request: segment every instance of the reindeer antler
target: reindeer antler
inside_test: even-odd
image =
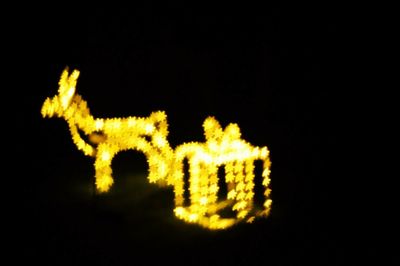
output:
[[[60,79],[59,84],[59,88],[58,93],[59,91],[59,97],[61,105],[64,110],[68,107],[76,89],[77,80],[79,76],[80,72],[77,70],[73,70],[73,71],[69,76],[68,73],[68,68],[66,68],[63,72]]]

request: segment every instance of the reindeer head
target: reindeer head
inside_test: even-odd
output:
[[[52,117],[54,116],[63,117],[70,104],[75,92],[77,81],[79,74],[79,70],[74,70],[69,76],[68,68],[63,71],[60,79],[59,84],[58,94],[51,98],[47,98],[42,106],[41,113],[43,117]]]

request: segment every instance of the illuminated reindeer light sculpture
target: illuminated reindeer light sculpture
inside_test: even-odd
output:
[[[91,115],[86,103],[80,95],[75,94],[75,90],[79,71],[74,70],[69,77],[68,70],[64,70],[60,79],[58,94],[51,99],[47,98],[44,103],[41,110],[43,117],[50,116],[48,117],[56,116],[64,118],[68,123],[72,138],[78,149],[83,151],[85,155],[95,157],[95,179],[96,187],[100,192],[104,192],[108,191],[113,182],[111,163],[114,156],[121,151],[131,149],[137,150],[142,152],[146,155],[149,166],[149,174],[148,178],[151,183],[164,180],[169,170],[173,157],[173,152],[168,143],[166,138],[168,133],[168,126],[165,113],[160,111],[151,113],[150,117],[140,118],[142,117],[113,118],[108,119],[98,118],[96,119]],[[84,132],[97,146],[96,148],[85,142],[80,135],[79,129]],[[147,141],[145,137],[150,137],[152,141]]]
[[[61,117],[67,121],[74,142],[79,150],[83,151],[85,155],[95,157],[95,182],[98,192],[107,192],[113,183],[111,164],[113,157],[120,151],[131,149],[142,152],[146,155],[149,166],[149,182],[169,185],[174,187],[175,199],[175,215],[185,221],[198,224],[209,229],[221,229],[230,227],[240,221],[252,222],[256,216],[267,216],[270,212],[272,201],[270,197],[269,179],[270,169],[269,150],[265,147],[255,147],[241,139],[240,129],[237,124],[230,124],[223,130],[217,120],[212,117],[208,117],[203,124],[206,139],[206,143],[185,143],[177,147],[175,151],[171,148],[167,139],[168,131],[167,115],[161,111],[151,113],[149,117],[105,118],[95,118],[91,115],[86,103],[81,96],[75,93],[79,71],[75,70],[69,75],[67,68],[62,74],[59,83],[58,95],[46,99],[42,107],[41,112],[43,117]],[[261,209],[257,210],[253,203],[254,195],[254,160],[260,160],[264,161],[263,181],[265,201]],[[221,165],[225,167],[225,180],[228,190],[227,199],[218,200],[218,169]],[[184,159],[188,159],[189,165],[189,183],[190,205],[185,207],[184,188]],[[237,217],[221,217],[218,212],[231,206]],[[90,144],[81,137],[81,131],[88,137]]]

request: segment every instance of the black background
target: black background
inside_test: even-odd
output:
[[[352,237],[342,231],[346,222],[339,213],[341,201],[337,195],[336,178],[341,174],[339,158],[343,151],[338,135],[346,130],[349,119],[343,119],[347,104],[344,95],[348,95],[348,69],[349,43],[345,8],[334,6],[294,6],[232,7],[198,6],[193,7],[135,6],[130,7],[98,6],[71,6],[22,12],[14,19],[25,18],[26,23],[12,31],[12,39],[19,43],[14,62],[24,65],[23,69],[15,67],[20,88],[13,91],[21,108],[17,108],[13,126],[16,130],[11,155],[18,162],[13,171],[18,173],[16,191],[10,189],[13,212],[12,249],[17,251],[15,259],[26,259],[52,265],[66,264],[113,265],[157,265],[161,263],[183,265],[248,265],[319,263],[343,263],[355,250],[348,250]],[[179,221],[172,215],[173,195],[170,189],[161,189],[147,182],[145,156],[130,151],[119,154],[113,161],[115,184],[109,194],[98,196],[93,195],[93,160],[79,152],[72,142],[65,121],[58,119],[41,119],[40,109],[45,98],[55,95],[60,74],[66,66],[81,71],[76,90],[88,103],[94,117],[148,116],[154,110],[166,110],[169,126],[169,141],[173,147],[187,141],[203,141],[202,123],[208,115],[214,115],[224,127],[231,122],[238,123],[244,139],[257,146],[266,146],[271,150],[273,205],[271,216],[251,224],[243,224],[221,232],[209,231]],[[366,244],[362,253],[369,259],[375,257],[374,249]]]

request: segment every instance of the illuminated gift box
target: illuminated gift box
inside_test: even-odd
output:
[[[261,148],[255,147],[241,139],[240,129],[237,124],[229,124],[223,131],[217,120],[212,117],[208,117],[203,124],[206,139],[206,143],[188,143],[178,146],[175,151],[175,160],[173,172],[168,183],[174,185],[176,209],[175,214],[185,221],[197,223],[207,228],[216,229],[226,228],[241,220],[252,222],[255,216],[268,215],[272,202],[270,198],[269,179],[270,170],[269,152],[266,147]],[[254,160],[264,160],[263,181],[265,200],[263,209],[257,211],[254,205]],[[218,199],[219,184],[218,167],[225,167],[225,183],[228,189],[227,199]],[[184,190],[184,162],[187,158],[189,165],[189,183],[190,205],[185,207]],[[222,217],[217,213],[223,209],[231,206],[237,217]]]
[[[94,157],[95,177],[96,188],[100,192],[107,192],[113,183],[111,163],[113,158],[118,152],[130,149],[145,153],[149,166],[149,182],[169,185],[174,187],[176,209],[174,211],[177,217],[188,222],[197,223],[209,229],[220,229],[229,227],[239,221],[252,222],[256,216],[265,216],[269,214],[272,202],[270,198],[269,180],[270,168],[269,152],[267,147],[255,147],[241,139],[240,129],[237,124],[230,124],[223,130],[215,118],[209,116],[203,123],[206,139],[206,143],[184,143],[173,150],[167,140],[168,130],[167,115],[161,111],[151,113],[149,117],[106,118],[94,118],[91,114],[86,102],[81,96],[75,93],[79,71],[74,70],[70,75],[66,69],[62,74],[59,83],[58,94],[52,98],[47,98],[42,107],[41,112],[43,117],[50,117],[55,116],[63,118],[67,121],[74,142],[79,150],[83,151],[85,155]],[[262,208],[258,210],[253,204],[254,194],[254,160],[262,160],[264,168],[262,173],[265,199]],[[227,199],[218,199],[218,167],[225,167],[225,183],[228,189]],[[184,161],[187,157],[189,164],[189,206],[185,206],[184,191]],[[221,217],[218,212],[227,207],[231,207],[236,213],[236,217]],[[81,137],[81,132],[87,136],[88,141]]]

